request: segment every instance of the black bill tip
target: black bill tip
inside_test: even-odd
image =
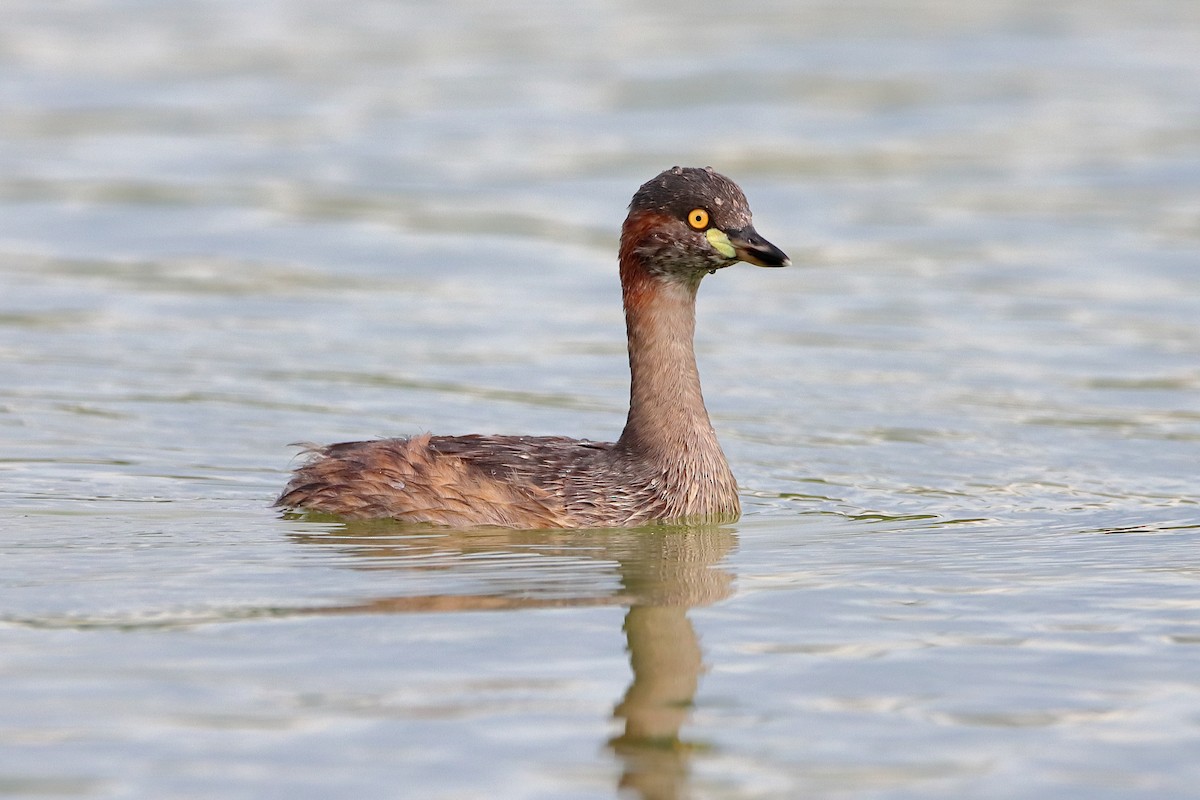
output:
[[[730,243],[741,261],[761,267],[785,267],[791,264],[789,257],[781,250],[757,233],[753,227],[749,226],[741,230],[726,232]]]

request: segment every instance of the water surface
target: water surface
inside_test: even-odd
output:
[[[1200,782],[1200,549],[1200,13],[1193,2],[828,3],[550,4],[406,3],[42,2],[6,3],[0,63],[0,795],[90,797],[861,797],[1193,797]],[[745,517],[732,527],[579,532],[440,531],[285,519],[267,507],[285,481],[297,439],[322,442],[423,431],[564,434],[611,440],[624,422],[627,379],[615,263],[616,233],[634,188],[674,163],[711,164],[743,184],[762,233],[793,256],[793,270],[726,269],[702,286],[697,347],[710,411],[741,486]]]

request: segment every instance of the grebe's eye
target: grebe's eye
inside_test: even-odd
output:
[[[687,216],[687,221],[692,228],[699,231],[707,228],[710,220],[709,214],[704,208],[696,208],[689,212]]]

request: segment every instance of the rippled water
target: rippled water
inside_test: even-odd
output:
[[[0,42],[0,795],[97,797],[640,797],[1197,797],[1200,758],[1200,6],[1190,2],[946,3],[415,3],[11,2]],[[709,407],[742,488],[745,518],[729,528],[574,532],[452,532],[286,520],[267,507],[286,479],[295,440],[329,441],[430,430],[615,436],[624,420],[627,381],[615,264],[616,233],[633,189],[672,163],[716,165],[746,188],[759,230],[793,256],[794,270],[729,269],[704,283],[697,344]]]

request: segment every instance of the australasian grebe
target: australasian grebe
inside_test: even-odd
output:
[[[332,514],[349,519],[386,518],[456,527],[569,528],[636,526],[653,522],[728,522],[741,515],[736,482],[716,437],[703,401],[693,346],[696,296],[702,277],[739,261],[766,267],[788,266],[789,258],[755,231],[746,197],[733,181],[709,169],[674,167],[646,183],[635,193],[622,229],[619,256],[631,373],[630,407],[625,428],[615,444],[559,437],[479,435],[410,437],[336,444],[312,449],[312,459],[297,469],[276,506]]]

